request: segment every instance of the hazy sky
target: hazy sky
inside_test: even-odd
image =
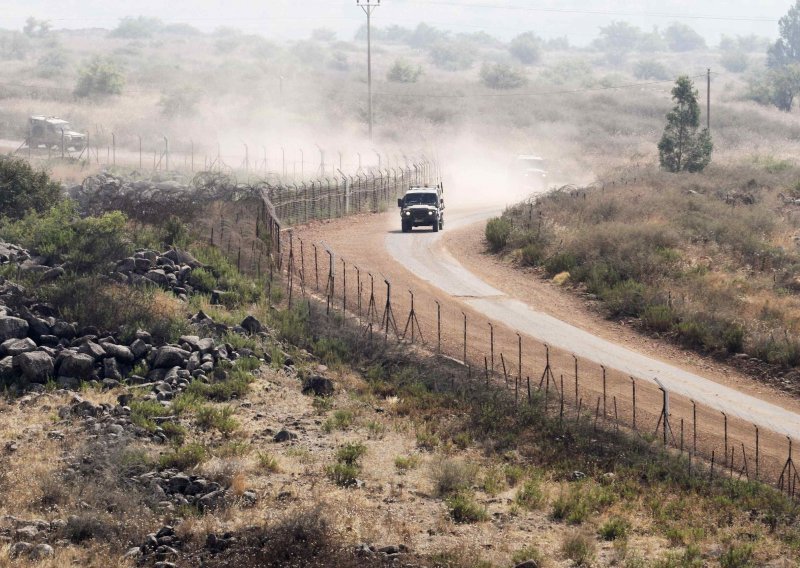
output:
[[[755,34],[770,37],[777,36],[777,21],[791,6],[790,0],[708,0],[701,5],[693,0],[466,0],[383,0],[374,15],[375,26],[395,24],[409,27],[425,21],[438,27],[467,32],[483,30],[506,40],[521,32],[531,30],[544,37],[567,35],[574,44],[585,44],[597,35],[598,28],[614,20],[626,20],[642,28],[665,27],[674,21],[681,21],[693,27],[714,44],[722,34]],[[167,22],[186,22],[208,32],[219,26],[230,26],[280,39],[306,38],[312,29],[322,26],[336,30],[341,38],[349,39],[365,17],[354,0],[227,0],[223,2],[207,0],[139,0],[135,3],[110,0],[13,0],[5,3],[0,16],[0,28],[20,28],[28,16],[50,20],[56,28],[114,27],[120,17],[142,15],[158,17]]]

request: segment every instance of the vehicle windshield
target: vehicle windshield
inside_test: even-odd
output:
[[[404,199],[405,206],[421,205],[425,205],[436,206],[437,202],[437,197],[435,193],[416,193],[412,194],[407,194]]]

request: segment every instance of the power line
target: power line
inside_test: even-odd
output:
[[[565,8],[541,8],[526,6],[503,4],[488,4],[450,1],[446,0],[399,0],[405,3],[450,6],[461,8],[474,8],[500,10],[510,10],[531,12],[552,13],[638,17],[647,17],[681,19],[710,20],[775,23],[779,20],[773,18],[750,16],[723,16],[700,14],[680,14],[661,12],[633,12],[602,10],[593,10]]]
[[[426,98],[448,98],[452,99],[459,98],[496,98],[529,97],[548,96],[564,94],[574,94],[588,92],[594,92],[632,88],[638,88],[669,83],[674,83],[674,80],[658,80],[660,81],[643,82],[617,85],[613,86],[592,87],[586,88],[549,91],[525,92],[454,94],[418,93],[396,93],[382,92],[374,93],[377,95],[391,97]],[[691,79],[705,78],[706,74],[688,77]]]

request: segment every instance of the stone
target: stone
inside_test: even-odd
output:
[[[59,375],[62,376],[74,377],[80,380],[89,378],[94,373],[94,358],[87,354],[71,352],[66,352],[61,359],[59,367]]]
[[[14,535],[15,539],[20,540],[33,540],[38,536],[39,531],[36,527],[31,525],[27,525],[19,528],[15,531]]]
[[[103,347],[91,340],[82,344],[78,349],[78,353],[89,355],[95,360],[100,359],[106,356],[106,352]]]
[[[14,360],[28,381],[39,384],[44,384],[54,375],[54,363],[52,358],[47,354],[41,351],[31,351],[17,356]]]
[[[169,479],[167,486],[172,493],[183,493],[187,488],[191,482],[190,478],[186,475],[182,473],[179,473]]]
[[[116,359],[110,357],[103,360],[103,376],[106,380],[110,379],[116,382],[121,381],[123,377],[119,369]]]
[[[29,554],[29,558],[35,561],[53,557],[55,553],[53,547],[47,544],[43,543],[37,545],[31,550]]]
[[[10,339],[5,341],[0,344],[0,356],[4,355],[13,357],[25,353],[36,350],[37,346],[35,342],[29,338],[22,339]]]
[[[51,328],[47,321],[43,319],[35,317],[30,317],[27,319],[29,326],[29,335],[37,338],[51,333]]]
[[[136,339],[130,346],[129,348],[135,359],[139,359],[145,356],[148,352],[150,348],[147,343],[141,339]]]
[[[539,567],[538,563],[534,560],[530,559],[532,560],[526,560],[520,563],[516,564],[517,565],[513,568],[539,568]]]
[[[69,377],[59,376],[56,381],[57,386],[62,389],[73,390],[77,390],[81,387],[81,383],[77,378]]]
[[[14,369],[13,361],[13,357],[7,357],[0,359],[0,382],[13,380],[17,375]]]
[[[321,376],[312,376],[305,380],[302,390],[303,394],[312,394],[315,396],[330,396],[334,394],[334,384],[332,380]]]
[[[144,258],[138,258],[134,260],[134,269],[138,271],[147,271],[152,267],[153,263],[151,260]]]
[[[190,357],[191,353],[178,347],[168,345],[160,348],[157,353],[154,363],[154,367],[162,369],[176,367],[183,367]]]
[[[220,490],[213,491],[200,498],[197,503],[201,511],[208,511],[218,509],[224,504],[226,493],[224,489],[218,489]]]
[[[8,316],[0,316],[0,342],[3,342],[9,339],[22,339],[26,337],[30,325],[24,319]]]
[[[111,343],[104,343],[102,346],[108,356],[113,357],[118,361],[124,363],[132,363],[135,359],[133,352],[128,347]]]
[[[253,315],[248,315],[240,324],[242,328],[246,331],[251,334],[255,334],[261,332],[263,328],[262,324]]]
[[[33,547],[30,543],[22,541],[24,542],[16,542],[9,550],[9,555],[12,559],[17,558],[25,554],[29,553]]]
[[[200,337],[195,335],[184,335],[179,338],[179,343],[188,345],[192,351],[199,351],[199,345]]]
[[[215,343],[213,338],[202,338],[198,343],[198,349],[202,354],[206,354],[211,352],[215,347]]]
[[[285,429],[283,429],[273,436],[273,441],[276,443],[282,443],[296,439],[297,439],[297,435]]]
[[[52,333],[57,337],[65,339],[71,339],[75,337],[77,333],[76,327],[72,324],[62,321],[56,321],[52,327]]]
[[[40,284],[44,284],[56,281],[65,275],[66,273],[65,269],[61,267],[55,267],[47,270],[43,273],[39,281]]]
[[[169,280],[164,270],[162,269],[149,270],[145,275],[145,278],[158,285],[164,287],[168,287],[169,284]]]

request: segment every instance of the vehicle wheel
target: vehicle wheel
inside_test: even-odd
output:
[[[439,222],[439,227],[441,231],[444,227],[444,219],[442,218]]]
[[[402,223],[402,232],[407,233],[411,231],[411,225],[408,223],[404,221]]]
[[[437,220],[432,226],[433,233],[434,232],[438,232],[439,230],[439,223]]]

